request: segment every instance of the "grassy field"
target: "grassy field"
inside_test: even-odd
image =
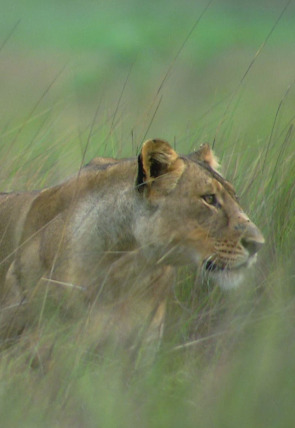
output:
[[[162,137],[174,144],[178,151],[186,153],[206,141],[213,145],[222,163],[224,174],[234,183],[246,211],[264,233],[266,242],[255,268],[251,271],[240,289],[225,293],[197,282],[196,273],[186,268],[180,271],[170,304],[163,344],[153,365],[135,373],[125,356],[106,352],[103,356],[92,353],[75,324],[69,330],[49,319],[39,339],[43,345],[53,336],[56,343],[52,365],[44,370],[31,368],[31,357],[21,343],[0,352],[0,423],[2,428],[27,427],[187,427],[292,428],[295,423],[295,266],[295,109],[294,69],[295,61],[294,1],[282,15],[284,4],[280,1],[215,1],[206,9],[207,2],[186,0],[182,2],[161,0],[157,2],[128,0],[124,2],[19,0],[10,3],[1,1],[0,32],[0,151],[1,155],[0,186],[1,191],[34,189],[60,182],[94,156],[135,156],[145,137]]]

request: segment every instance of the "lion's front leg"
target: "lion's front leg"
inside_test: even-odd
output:
[[[133,361],[140,361],[145,363],[152,361],[159,347],[163,333],[166,308],[166,301],[171,291],[174,278],[174,269],[169,266],[149,266],[138,250],[127,253],[114,262],[105,273],[100,283],[88,290],[88,299],[90,307],[89,315],[93,315],[94,322],[87,323],[98,333],[96,337],[98,344],[101,338],[103,342],[111,340],[113,344],[130,349]]]

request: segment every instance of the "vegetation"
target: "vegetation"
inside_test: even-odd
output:
[[[27,352],[27,337],[17,344],[0,351],[0,414],[2,427],[206,427],[294,427],[295,361],[294,322],[295,315],[295,244],[295,224],[294,37],[294,5],[290,4],[280,18],[284,6],[280,0],[255,2],[225,1],[211,3],[197,23],[207,3],[191,1],[136,2],[46,1],[28,0],[2,4],[0,22],[0,62],[1,98],[0,102],[1,154],[0,187],[3,191],[32,189],[53,184],[65,178],[94,156],[134,156],[145,137],[162,137],[175,144],[178,150],[186,153],[204,141],[212,143],[223,165],[224,173],[235,185],[243,206],[263,232],[267,241],[255,268],[251,271],[240,289],[225,293],[209,285],[199,283],[197,273],[187,269],[180,270],[171,300],[163,343],[154,365],[137,370],[129,364],[127,355],[114,355],[110,349],[98,354],[90,347],[78,324],[67,328],[49,316],[40,329],[40,349],[54,336],[55,345],[50,366],[33,369],[39,350]]]

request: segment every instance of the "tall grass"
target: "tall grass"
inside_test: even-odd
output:
[[[294,292],[295,276],[295,188],[294,89],[288,67],[295,67],[283,43],[280,52],[273,48],[261,56],[243,83],[239,83],[256,51],[247,47],[242,54],[233,48],[223,52],[221,56],[206,57],[195,78],[184,57],[175,64],[172,74],[158,95],[157,91],[168,65],[151,67],[151,79],[137,85],[143,75],[146,80],[148,75],[141,62],[129,75],[122,99],[119,95],[128,74],[125,69],[109,97],[96,90],[99,100],[79,98],[80,90],[76,86],[95,88],[97,84],[93,75],[79,84],[67,70],[55,81],[60,71],[60,63],[44,78],[40,70],[37,92],[23,102],[17,100],[15,117],[1,119],[1,163],[0,178],[1,190],[26,190],[55,184],[78,169],[82,161],[97,155],[116,156],[135,154],[146,131],[171,140],[180,152],[186,152],[205,140],[214,141],[226,175],[235,184],[243,206],[265,234],[266,244],[254,269],[249,272],[244,284],[240,289],[225,293],[214,287],[199,283],[197,273],[189,269],[180,270],[171,294],[163,343],[154,364],[135,370],[124,353],[118,355],[107,349],[103,353],[93,350],[83,333],[82,323],[67,326],[49,314],[43,325],[33,351],[27,347],[30,336],[25,337],[16,344],[0,352],[0,422],[3,427],[206,427],[243,427],[252,428],[293,427],[295,422],[294,398],[295,394],[295,296]],[[48,365],[38,365],[39,355],[49,343],[54,343]],[[33,54],[18,75],[30,82],[30,63],[34,61]],[[264,32],[256,31],[254,45],[263,40],[271,26],[263,20]],[[214,18],[217,12],[215,8],[207,22],[213,22],[212,31],[220,20]],[[6,91],[1,110],[9,98]],[[204,89],[214,82],[214,91]],[[194,55],[190,45],[186,55]],[[3,49],[5,68],[8,60]],[[93,62],[88,70],[93,73]]]

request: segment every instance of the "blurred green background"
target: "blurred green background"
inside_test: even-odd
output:
[[[182,427],[286,428],[295,426],[294,404],[295,390],[295,296],[294,292],[295,222],[295,139],[294,135],[295,103],[295,1],[285,2],[278,0],[217,0],[210,3],[198,0],[168,1],[15,0],[11,2],[0,0],[0,151],[1,157],[0,190],[31,189],[53,184],[65,178],[94,156],[134,156],[145,138],[160,137],[167,139],[181,152],[186,153],[206,141],[213,145],[222,162],[225,175],[233,180],[245,209],[264,232],[266,243],[258,262],[241,289],[225,294],[216,289],[200,285],[191,271],[182,270],[172,296],[162,350],[153,366],[135,376],[111,356],[97,362],[81,342],[74,340],[76,330],[58,336],[53,369],[46,374],[31,372],[25,351],[17,347],[0,354],[0,402],[1,426],[10,427]],[[42,340],[46,342],[46,337],[59,332],[44,330]]]
[[[30,139],[30,159],[36,155],[42,141],[55,160],[59,157],[65,168],[76,168],[75,155],[69,161],[69,153],[59,149],[70,141],[73,149],[86,145],[91,124],[95,122],[86,158],[99,154],[129,155],[134,154],[146,136],[162,137],[176,144],[181,150],[186,151],[204,141],[213,142],[221,156],[225,142],[243,139],[252,147],[258,147],[270,133],[276,110],[288,87],[294,80],[295,51],[294,6],[292,2],[271,35],[271,30],[283,10],[285,1],[215,1],[209,5],[204,1],[86,1],[57,1],[17,0],[13,2],[1,1],[0,31],[1,53],[0,83],[1,87],[0,120],[3,145],[16,141],[18,155],[20,145],[25,152]],[[268,39],[242,83],[243,76],[265,40]],[[293,106],[295,93],[293,87],[284,103]],[[285,108],[285,122],[290,121],[289,108]]]

